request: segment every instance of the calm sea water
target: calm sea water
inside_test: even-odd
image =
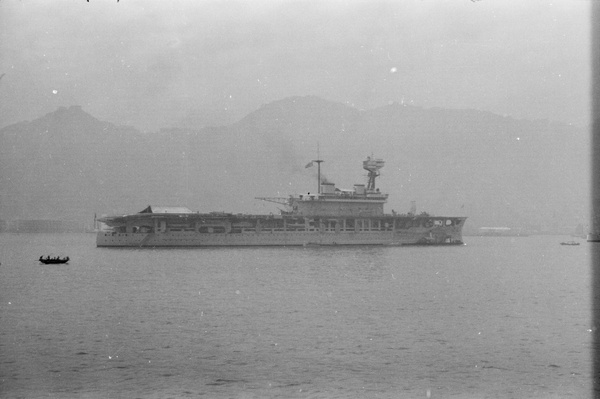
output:
[[[580,246],[559,246],[568,237],[538,236],[515,238],[465,237],[466,247],[255,248],[185,249],[96,249],[94,235],[0,235],[0,241],[0,397],[111,398],[428,398],[583,398],[591,396],[591,291],[590,249],[593,244],[582,241]],[[35,259],[48,254],[71,256],[69,265],[40,265]]]

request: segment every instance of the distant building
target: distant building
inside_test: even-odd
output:
[[[86,231],[80,222],[59,220],[14,220],[7,224],[7,231],[15,233],[58,233],[81,232]]]
[[[478,231],[478,235],[483,236],[526,236],[529,235],[520,228],[498,227],[480,227]]]

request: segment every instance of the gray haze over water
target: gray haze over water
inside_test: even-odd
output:
[[[0,218],[67,218],[74,215],[91,221],[94,212],[136,212],[154,201],[204,210],[243,211],[253,196],[285,194],[314,187],[313,172],[302,167],[315,156],[317,143],[327,158],[327,176],[342,187],[359,182],[360,163],[371,151],[388,162],[380,179],[394,196],[390,207],[404,212],[410,200],[417,199],[420,211],[464,213],[474,225],[518,221],[570,227],[587,215],[587,159],[585,133],[589,121],[590,1],[434,1],[189,1],[167,2],[135,0],[4,0],[0,2],[0,129]],[[534,236],[518,239],[465,237],[466,247],[408,248],[165,250],[103,250],[95,248],[92,235],[0,235],[0,395],[80,397],[113,395],[243,397],[425,397],[428,391],[439,397],[583,397],[590,391],[590,293],[589,246],[561,247],[554,236]],[[35,260],[48,252],[73,258],[68,266],[41,268]]]
[[[199,211],[277,212],[276,208],[252,202],[256,196],[284,196],[314,188],[314,174],[302,167],[320,151],[326,162],[324,175],[342,187],[361,182],[359,163],[369,154],[386,159],[380,187],[390,194],[389,210],[405,211],[414,199],[425,212],[468,215],[473,228],[486,225],[519,227],[534,230],[571,231],[588,220],[589,153],[586,132],[589,116],[589,1],[401,1],[250,2],[101,0],[53,2],[8,0],[0,4],[0,128],[0,219],[64,219],[91,224],[93,214],[136,212],[150,204],[184,205]],[[140,135],[138,129],[156,134]]]

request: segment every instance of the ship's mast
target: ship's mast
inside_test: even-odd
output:
[[[313,166],[315,162],[318,164],[318,173],[317,180],[318,178],[317,185],[318,183],[317,193],[320,194],[321,192],[321,163],[325,161],[324,160],[318,159],[314,160],[313,160],[306,165],[305,168],[308,168]],[[320,158],[319,156],[316,158]]]
[[[313,160],[312,162],[316,162],[318,166],[318,194],[322,193],[321,192],[321,163],[325,161],[318,159],[317,160]]]

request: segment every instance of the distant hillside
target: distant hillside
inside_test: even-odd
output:
[[[141,133],[133,127],[119,126],[97,120],[77,106],[63,108],[30,122],[23,122],[0,129],[0,219],[59,219],[91,221],[94,214],[136,212],[149,204],[184,205],[199,211],[277,212],[276,206],[252,199],[258,196],[278,196],[316,190],[316,169],[304,169],[305,164],[316,157],[319,147],[324,176],[343,188],[365,180],[361,162],[368,155],[384,158],[386,163],[378,183],[382,190],[391,193],[387,210],[407,211],[411,200],[417,201],[418,208],[434,214],[463,214],[470,217],[468,227],[497,226],[560,228],[587,222],[589,182],[588,135],[585,129],[552,122],[519,120],[474,110],[427,109],[396,104],[371,110],[362,110],[310,96],[288,98],[265,105],[234,124],[217,128],[191,129],[163,129],[154,133]]]

